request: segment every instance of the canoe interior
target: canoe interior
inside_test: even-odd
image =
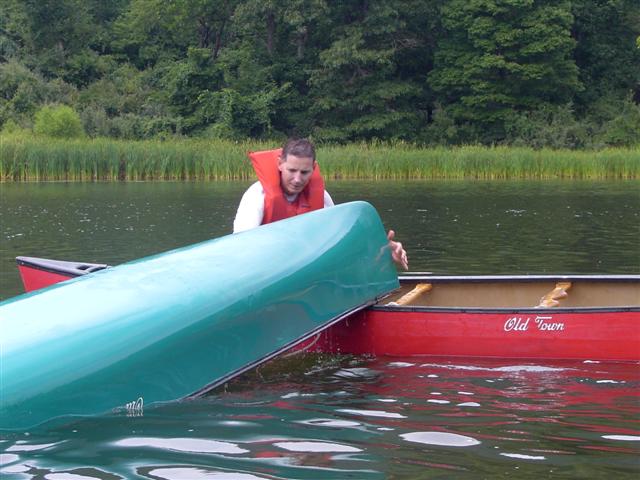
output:
[[[542,308],[541,301],[561,284],[570,283],[565,296],[556,299],[555,305],[546,305],[546,308],[587,308],[640,307],[640,275],[556,277],[546,276],[487,276],[482,277],[456,276],[422,276],[400,277],[401,288],[380,301],[376,307],[413,307],[456,308],[523,309]],[[416,295],[408,295],[411,299],[407,303],[401,301],[420,284],[428,284],[430,289]]]

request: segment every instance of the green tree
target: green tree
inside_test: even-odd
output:
[[[547,105],[560,105],[568,103],[581,87],[578,77],[578,70],[572,58],[575,41],[570,34],[573,18],[570,12],[571,2],[564,0],[444,0],[441,9],[442,22],[445,33],[436,50],[434,69],[428,80],[437,93],[437,99],[458,124],[470,126],[475,139],[485,142],[498,141],[505,137],[504,124],[513,112],[529,111]]]
[[[151,82],[155,91],[151,98],[155,106],[164,105],[165,111],[160,116],[174,124],[176,129],[189,134],[198,134],[216,121],[212,112],[216,111],[222,98],[234,98],[233,104],[238,105],[244,97],[220,93],[228,86],[224,83],[223,67],[219,60],[222,51],[227,45],[236,0],[214,2],[203,0],[175,0],[169,3],[162,0],[132,0],[127,10],[115,23],[114,30],[116,39],[113,44],[139,68],[148,73],[147,77]]]
[[[167,2],[160,0],[132,0],[125,11],[115,20],[113,28],[113,48],[125,55],[134,65],[141,69],[149,68],[164,59],[173,60],[184,55],[188,44],[184,38],[184,31],[177,31],[171,29],[170,22],[164,13],[164,7]]]
[[[16,123],[23,125],[29,121],[37,109],[39,104],[44,100],[43,90],[46,84],[45,80],[31,71],[25,66],[16,60],[11,60],[7,62],[0,64],[0,124],[1,124],[12,118]]]
[[[111,12],[111,17],[103,12],[104,8],[99,9],[101,17],[95,15],[92,9],[102,4],[95,0],[0,0],[0,10],[3,14],[0,18],[0,56],[9,56],[19,60],[48,79],[60,78],[77,86],[84,86],[99,78],[109,66],[99,57],[99,53],[106,53],[105,27],[116,12]],[[111,4],[121,4],[123,0],[114,0]]]
[[[73,103],[77,96],[77,91],[74,87],[59,79],[47,80],[37,73],[31,70],[22,63],[15,59],[11,59],[4,63],[0,63],[0,124],[10,119],[22,127],[30,127],[35,113],[42,103],[57,101]]]
[[[429,112],[425,76],[431,56],[428,39],[431,29],[428,2],[396,0],[351,0],[332,7],[331,44],[319,54],[319,60],[310,77],[312,105],[311,111],[316,125],[314,134],[319,138],[340,141],[363,139],[414,139],[427,122]]]
[[[572,10],[575,17],[572,33],[577,42],[575,58],[580,71],[579,78],[586,88],[576,96],[576,102],[582,111],[587,110],[600,98],[608,97],[610,101],[614,95],[620,100],[627,98],[630,92],[634,92],[640,103],[640,51],[633,46],[640,33],[640,3],[636,0],[572,0]]]
[[[599,98],[590,108],[587,117],[596,127],[594,130],[594,138],[600,145],[613,146],[624,146],[628,147],[640,145],[640,104],[634,102],[631,94],[622,99],[616,94]]]
[[[116,22],[114,26],[115,39],[114,45],[123,52],[140,68],[146,68],[164,60],[174,60],[184,58],[191,47],[207,49],[215,60],[224,45],[234,9],[236,0],[227,0],[216,2],[205,0],[174,0],[170,2],[163,0],[132,0],[126,11]]]
[[[239,4],[234,14],[233,37],[230,47],[221,54],[220,61],[223,68],[226,85],[242,95],[255,96],[256,92],[261,92],[259,104],[270,104],[270,129],[282,134],[304,135],[310,133],[312,127],[309,111],[312,101],[309,95],[309,73],[316,65],[319,51],[326,45],[331,25],[328,18],[328,6],[325,0],[248,0]]]
[[[28,29],[28,25],[29,19],[23,3],[16,0],[0,0],[0,12],[3,12],[0,16],[0,61],[5,62],[11,59],[18,59],[22,48],[24,47],[24,34]]]
[[[46,105],[39,110],[35,116],[34,133],[59,138],[75,138],[84,136],[82,125],[79,115],[70,107],[65,105]]]
[[[82,90],[79,94],[78,108],[86,133],[91,136],[109,136],[121,138],[146,138],[158,134],[164,135],[182,132],[182,121],[178,116],[171,112],[159,85],[158,72],[153,69],[140,71],[128,63],[123,63],[117,68]]]
[[[201,99],[207,92],[218,91],[224,87],[222,72],[212,57],[209,49],[192,47],[188,51],[186,58],[172,63],[158,69],[161,90],[160,94],[173,113],[185,119],[185,124],[188,132],[201,130],[206,125],[207,117],[196,111],[201,108]]]

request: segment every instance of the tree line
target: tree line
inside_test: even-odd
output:
[[[76,115],[78,128],[88,136],[137,139],[179,136],[233,139],[279,139],[285,136],[310,136],[320,142],[398,141],[426,145],[497,144],[538,147],[587,148],[640,145],[640,3],[636,0],[83,0],[0,0],[0,127],[5,131],[34,128],[34,122],[55,122],[55,105],[66,107],[64,118]]]

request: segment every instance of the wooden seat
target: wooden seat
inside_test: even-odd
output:
[[[571,282],[558,282],[553,290],[548,293],[541,298],[539,303],[535,308],[551,308],[559,306],[561,300],[568,296],[567,290],[569,290],[572,286]]]
[[[428,283],[418,283],[413,289],[402,296],[397,301],[388,303],[387,306],[401,306],[410,304],[424,293],[429,292],[433,288],[432,284]]]

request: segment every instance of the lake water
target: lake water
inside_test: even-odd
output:
[[[43,426],[28,432],[0,432],[0,478],[69,479],[287,479],[548,478],[637,478],[640,474],[640,365],[635,363],[537,362],[469,359],[305,356],[297,355],[262,366],[207,397],[145,410],[142,416],[106,416]],[[394,228],[408,250],[412,270],[439,273],[640,273],[640,182],[558,182],[331,182],[327,186],[337,204],[361,198],[375,204],[387,228]],[[6,299],[22,292],[13,257],[23,255],[115,264],[229,233],[238,200],[248,183],[208,183],[0,184],[0,297]]]

